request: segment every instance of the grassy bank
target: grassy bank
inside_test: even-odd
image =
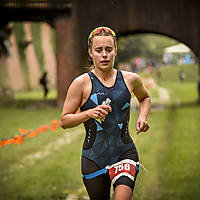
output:
[[[135,199],[142,200],[150,199],[155,200],[188,200],[199,199],[200,193],[198,187],[200,178],[199,167],[199,162],[200,150],[198,146],[200,142],[199,131],[200,126],[198,122],[199,118],[200,107],[197,105],[178,108],[172,108],[165,110],[151,113],[150,120],[151,128],[148,133],[142,134],[136,137],[136,142],[140,155],[141,162],[149,171],[147,172],[142,169],[140,170],[140,174],[137,181],[135,193]]]
[[[60,128],[54,131],[49,130],[44,133],[39,134],[36,138],[25,138],[23,143],[20,145],[16,145],[12,144],[4,146],[0,149],[0,175],[1,179],[0,184],[0,199],[18,199],[22,200],[33,199],[65,199],[66,194],[70,191],[77,189],[81,186],[80,165],[80,153],[83,137],[82,127],[77,127],[77,128],[64,131]],[[0,108],[0,112],[1,138],[8,138],[17,134],[19,128],[36,130],[40,125],[48,125],[54,119],[59,119],[60,115],[60,110],[56,108],[46,108],[34,109],[26,108],[22,109],[14,108],[8,109]],[[70,133],[79,134],[74,140],[72,134]],[[72,139],[68,141],[68,134],[70,138]]]

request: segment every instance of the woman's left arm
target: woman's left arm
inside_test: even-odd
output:
[[[140,112],[137,120],[136,125],[137,134],[141,133],[139,132],[144,132],[148,130],[150,126],[149,125],[146,120],[147,120],[148,115],[150,110],[151,103],[151,99],[148,93],[146,88],[144,86],[142,80],[139,75],[134,74],[133,79],[133,92],[137,99],[138,99],[139,103]]]

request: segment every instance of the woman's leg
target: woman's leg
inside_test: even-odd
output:
[[[114,200],[131,200],[132,196],[132,190],[129,186],[123,185],[118,185],[115,189],[114,196]]]
[[[83,180],[87,191],[90,198],[90,200],[109,200],[110,198],[110,189],[111,183],[110,178],[108,174],[104,174],[90,179],[85,179]],[[82,157],[82,174],[89,174],[99,170],[100,169],[101,169],[96,163],[84,157]]]
[[[114,186],[114,200],[131,200],[132,198],[134,188],[136,179],[138,171],[135,175],[134,180],[134,181],[130,179],[130,178],[126,176],[122,176],[118,179],[116,181],[113,186]],[[117,160],[120,161],[126,159],[130,159],[136,162],[139,160],[138,157],[137,151],[134,149],[132,149],[120,156],[121,157]]]

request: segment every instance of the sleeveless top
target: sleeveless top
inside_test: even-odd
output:
[[[82,155],[88,159],[93,161],[100,167],[104,167],[116,163],[120,156],[124,153],[133,148],[136,149],[134,144],[129,134],[128,127],[130,112],[130,103],[131,95],[124,81],[123,76],[121,71],[117,71],[116,81],[112,87],[107,87],[102,84],[100,80],[96,77],[94,73],[90,72],[88,73],[90,77],[92,84],[92,88],[91,93],[85,104],[80,108],[82,112],[83,111],[90,109],[102,104],[108,97],[111,101],[110,105],[112,109],[112,112],[109,112],[104,121],[100,122],[92,118],[83,123],[86,131],[86,134],[84,142],[82,151]]]

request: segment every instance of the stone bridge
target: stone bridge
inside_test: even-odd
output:
[[[0,0],[0,25],[2,26],[10,21],[46,21],[56,30],[57,60],[57,85],[58,95],[57,100],[58,104],[62,104],[64,100],[68,86],[75,77],[87,70],[88,65],[87,56],[87,38],[90,31],[98,26],[105,25],[114,29],[119,37],[123,35],[138,33],[155,33],[165,35],[180,41],[190,47],[199,59],[200,57],[200,0],[122,0],[63,0],[28,0],[24,1],[10,0]],[[11,2],[10,5],[4,3],[6,2]],[[29,2],[29,4],[23,4],[23,2]],[[16,3],[17,2],[22,2],[22,4]]]

